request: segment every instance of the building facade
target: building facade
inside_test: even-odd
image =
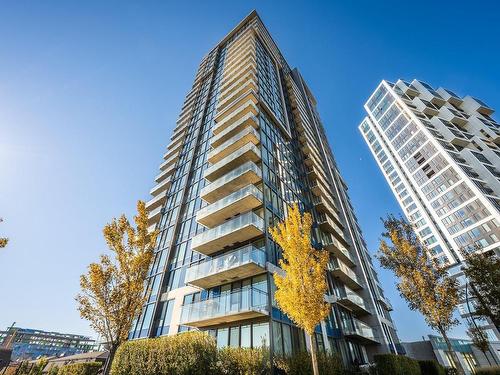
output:
[[[499,350],[490,350],[483,353],[473,345],[471,341],[453,338],[449,338],[451,346],[467,375],[476,373],[476,368],[497,366],[500,362]],[[454,361],[443,338],[435,335],[428,335],[428,340],[402,343],[408,357],[418,360],[434,360],[445,367],[454,367]],[[498,348],[498,342],[494,343]]]
[[[450,274],[456,276],[466,292],[470,288],[462,273],[463,251],[493,252],[498,256],[500,252],[500,125],[491,117],[493,110],[481,100],[469,96],[461,97],[447,89],[440,88],[436,90],[426,83],[416,80],[409,82],[398,80],[395,84],[383,80],[365,104],[367,116],[358,127],[408,220],[415,228],[420,240],[429,250],[431,256],[442,266],[448,268]],[[499,332],[489,320],[476,320],[476,324],[482,325],[492,341],[500,341]],[[463,318],[470,319],[475,303],[467,297],[458,307]]]
[[[249,15],[203,58],[191,90],[187,96],[151,194],[153,198],[148,202],[150,229],[160,230],[155,259],[147,283],[147,301],[130,334],[130,338],[153,337],[196,329],[207,331],[216,338],[218,346],[269,347],[273,353],[292,353],[309,345],[303,334],[276,306],[273,296],[274,288],[272,273],[277,271],[281,251],[270,238],[268,228],[286,217],[289,206],[294,203],[314,216],[314,246],[327,248],[331,253],[330,269],[328,273],[329,293],[326,297],[331,304],[331,313],[327,320],[317,327],[314,344],[321,350],[339,351],[347,363],[368,361],[374,353],[396,351],[400,346],[389,312],[392,308],[383,293],[347,193],[347,187],[338,170],[316,107],[316,100],[298,71],[290,68],[255,11]]]
[[[65,356],[88,352],[92,350],[95,342],[89,337],[80,335],[68,334],[16,327],[12,327],[4,331],[0,331],[0,346],[12,350],[11,361],[22,360],[33,360],[42,357]]]

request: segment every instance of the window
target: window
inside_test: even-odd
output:
[[[254,324],[252,327],[252,336],[253,348],[265,346],[263,345],[269,346],[269,324],[267,323],[261,323],[259,324]]]

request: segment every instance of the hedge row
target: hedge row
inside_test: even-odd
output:
[[[234,348],[228,347],[218,350],[214,339],[205,333],[194,331],[177,335],[143,340],[129,341],[121,345],[116,354],[111,371],[111,375],[165,375],[169,374],[190,375],[257,375],[270,374],[271,370],[268,350],[264,348],[256,349]],[[308,374],[312,373],[310,353],[296,353],[294,356],[277,358],[275,365],[284,374],[289,375]],[[321,375],[343,375],[342,362],[338,356],[329,354],[318,354],[318,361]]]
[[[382,354],[380,355],[375,355],[374,358],[376,364],[376,368],[379,375],[421,375],[420,367],[418,361],[404,356],[393,354]]]
[[[437,362],[433,360],[419,360],[418,362],[420,367],[421,375],[445,375],[445,368],[442,366]]]
[[[97,375],[102,366],[102,364],[98,362],[85,362],[83,363],[77,363],[65,365],[59,368],[57,375]]]
[[[257,349],[233,348],[228,347],[221,349],[217,349],[215,340],[207,334],[199,331],[191,331],[182,334],[151,339],[128,341],[121,345],[116,354],[111,371],[112,375],[228,375],[261,375],[270,374],[271,370],[268,350],[264,348]],[[371,372],[381,375],[445,375],[445,369],[434,361],[417,361],[404,356],[392,354],[374,355],[375,365]],[[290,356],[274,357],[274,364],[281,375],[305,375],[312,374],[311,358],[309,352],[301,352]],[[353,373],[343,368],[342,360],[337,354],[318,353],[318,365],[321,375],[345,375]],[[498,375],[495,371],[487,375]],[[57,375],[69,375],[70,373],[60,373]],[[87,373],[74,373],[80,375],[87,375]]]
[[[131,341],[126,342],[120,346],[114,358],[111,371],[112,375],[164,375],[162,374],[196,375],[213,374],[215,370],[215,362],[214,360],[217,356],[217,350],[215,340],[208,335],[201,332],[194,331],[176,335],[150,339]]]
[[[294,356],[281,357],[275,358],[275,367],[287,375],[293,375],[312,374],[313,372],[310,352],[301,352],[293,355]],[[340,375],[347,374],[347,372],[343,367],[341,358],[337,354],[323,353],[318,353],[317,355],[319,372],[322,375]]]

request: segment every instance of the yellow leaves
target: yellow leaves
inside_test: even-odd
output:
[[[285,275],[274,274],[274,280],[277,288],[275,298],[279,308],[289,316],[295,323],[309,334],[313,333],[315,326],[325,319],[329,312],[329,305],[323,300],[327,290],[327,285],[325,276],[329,253],[323,250],[319,251],[311,247],[311,233],[312,219],[310,214],[301,215],[296,204],[290,209],[286,220],[269,229],[272,239],[283,249],[283,259],[279,261],[281,268],[285,271]]]
[[[399,280],[397,286],[401,294],[407,301],[411,309],[420,311],[431,328],[448,330],[452,326],[456,324],[453,313],[459,301],[457,282],[449,277],[443,269],[436,268],[428,255],[428,250],[418,240],[410,225],[406,221],[389,216],[383,223],[387,231],[383,236],[390,240],[391,244],[381,240],[378,257],[383,267],[392,270]]]
[[[109,249],[114,256],[101,255],[100,262],[90,264],[87,273],[80,278],[81,293],[77,295],[76,299],[79,305],[78,310],[83,318],[89,320],[92,327],[110,343],[119,343],[125,340],[133,320],[139,313],[145,298],[143,290],[146,277],[154,256],[154,248],[158,231],[151,234],[147,234],[147,213],[144,202],[139,201],[137,205],[138,212],[134,219],[136,226],[131,225],[127,218],[123,215],[118,219],[114,219],[104,227],[103,234]]]

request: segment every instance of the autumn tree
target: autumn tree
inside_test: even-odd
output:
[[[8,242],[8,238],[0,237],[0,248],[2,248],[6,247],[6,246]],[[4,219],[0,218],[0,222],[3,222],[3,220]]]
[[[449,276],[446,271],[429,258],[427,249],[418,239],[411,225],[403,219],[398,219],[391,215],[382,221],[386,230],[380,243],[379,252],[377,256],[383,268],[391,270],[398,277],[397,288],[401,295],[407,302],[410,309],[419,311],[424,317],[428,325],[439,332],[445,341],[459,374],[465,374],[464,370],[453,349],[447,333],[451,328],[460,323],[452,316],[458,304],[460,298],[457,281]]]
[[[318,367],[314,337],[314,329],[320,322],[326,318],[330,310],[329,305],[325,302],[324,297],[327,291],[327,285],[325,277],[329,256],[327,251],[314,249],[311,244],[311,233],[312,219],[310,214],[306,213],[302,216],[296,203],[289,211],[286,219],[269,230],[273,240],[283,249],[283,258],[278,263],[284,271],[283,275],[275,272],[274,277],[276,288],[275,299],[279,308],[299,327],[303,329],[310,338],[311,346],[311,355],[314,374],[318,375]]]
[[[464,251],[465,265],[463,268],[464,273],[468,280],[470,288],[469,289],[472,297],[476,298],[474,315],[490,318],[495,326],[500,330],[500,258],[492,254],[482,253],[479,251],[469,253]]]
[[[127,339],[133,320],[140,312],[146,297],[144,293],[144,283],[154,255],[154,247],[157,235],[157,231],[148,235],[148,216],[144,202],[140,201],[137,204],[137,214],[134,218],[135,228],[124,215],[108,224],[103,229],[104,239],[112,255],[100,255],[100,262],[90,264],[87,273],[80,277],[81,293],[77,295],[78,309],[82,317],[90,322],[91,327],[103,337],[109,346],[109,356],[105,366],[105,374],[109,374],[112,361],[118,346]]]

